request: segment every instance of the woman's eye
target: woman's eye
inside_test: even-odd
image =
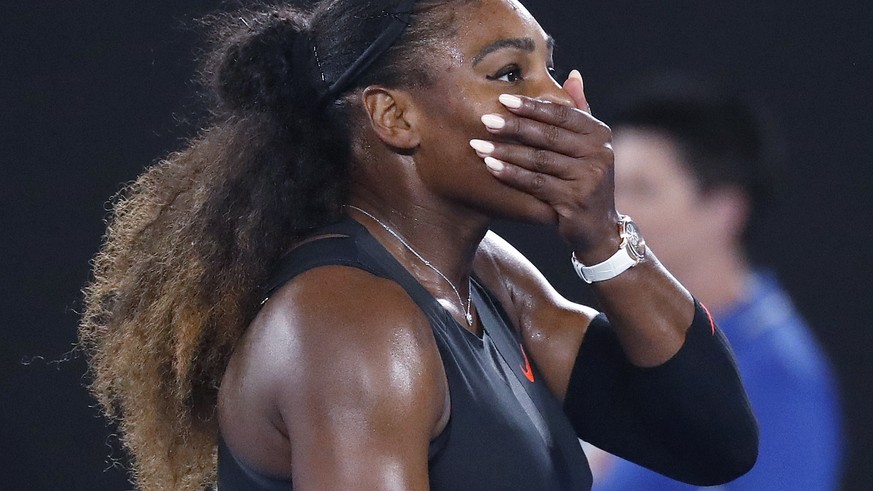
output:
[[[513,83],[522,80],[521,68],[516,65],[511,65],[502,69],[495,74],[487,77],[492,80],[496,80]]]

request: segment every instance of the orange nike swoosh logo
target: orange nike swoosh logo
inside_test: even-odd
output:
[[[522,370],[522,372],[525,376],[530,382],[534,382],[534,374],[528,358],[524,349],[520,344],[522,353],[524,358],[525,364],[520,366]]]

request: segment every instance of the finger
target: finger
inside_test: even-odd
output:
[[[469,143],[480,158],[491,157],[503,162],[512,164],[534,172],[546,174],[565,180],[571,180],[578,175],[578,161],[561,154],[548,150],[529,147],[522,145],[492,142],[483,140],[473,139]]]
[[[586,133],[586,128],[591,126],[593,118],[580,109],[567,105],[510,94],[501,94],[498,99],[510,112],[519,116],[580,133]]]
[[[483,159],[489,171],[498,179],[505,184],[533,196],[542,201],[548,203],[555,202],[561,191],[566,189],[565,182],[556,177],[541,173],[534,172],[489,156]]]
[[[503,139],[553,151],[577,158],[583,157],[593,151],[603,143],[611,140],[610,130],[606,125],[580,110],[563,106],[574,111],[585,118],[584,124],[578,124],[575,131],[559,126],[523,117],[518,117],[514,115],[504,116],[497,114],[487,114],[482,116],[481,120],[489,132]],[[587,135],[594,135],[594,137],[580,138]]]
[[[529,119],[510,116],[506,117],[495,114],[485,114],[481,119],[487,130],[493,134],[501,136],[506,139],[543,149],[548,149],[568,155],[578,156],[581,150],[578,134],[560,127],[543,123]]]
[[[570,73],[563,86],[564,91],[573,99],[577,108],[590,114],[590,107],[584,92],[584,85],[583,80],[579,71],[574,69]]]

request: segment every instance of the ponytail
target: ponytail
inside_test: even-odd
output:
[[[216,398],[221,377],[236,343],[258,310],[259,292],[282,253],[317,228],[338,219],[348,191],[350,168],[350,92],[371,82],[397,86],[427,84],[427,56],[434,39],[450,32],[452,13],[447,0],[419,0],[401,21],[411,25],[393,34],[400,37],[379,52],[356,77],[336,85],[389,24],[397,30],[398,0],[327,0],[310,12],[288,7],[275,7],[267,12],[246,12],[212,16],[206,21],[215,39],[203,63],[202,82],[211,98],[211,123],[183,149],[149,168],[115,198],[102,247],[94,259],[93,278],[84,290],[85,309],[80,325],[80,346],[90,359],[91,390],[108,418],[118,424],[122,443],[132,457],[132,474],[138,488],[150,490],[200,490],[214,482],[217,427]]]
[[[278,258],[297,240],[319,226],[338,219],[347,184],[349,159],[346,128],[307,113],[305,100],[312,96],[294,79],[281,40],[307,26],[305,15],[288,9],[280,16],[253,15],[239,22],[267,23],[258,30],[247,30],[222,43],[205,67],[218,101],[214,109],[215,122],[182,150],[153,166],[116,197],[103,245],[94,261],[93,280],[84,288],[85,309],[80,326],[80,344],[90,359],[91,389],[109,418],[118,423],[122,442],[131,455],[135,480],[141,489],[201,489],[213,481],[216,432],[215,403],[219,382],[235,344],[256,312],[258,292]]]

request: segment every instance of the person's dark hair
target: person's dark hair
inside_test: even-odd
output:
[[[88,354],[92,378],[91,389],[109,419],[118,423],[122,442],[132,457],[134,482],[140,489],[201,489],[214,481],[216,426],[215,408],[218,385],[231,352],[259,307],[260,290],[280,256],[315,228],[338,219],[346,193],[351,165],[350,144],[353,106],[347,94],[372,82],[399,87],[427,85],[433,45],[452,34],[453,8],[464,0],[418,0],[405,32],[363,74],[321,106],[311,103],[365,50],[396,15],[397,0],[335,0],[322,2],[309,10],[279,4],[209,17],[203,21],[212,33],[212,42],[203,62],[202,77],[212,119],[185,148],[154,164],[115,198],[102,248],[94,259],[93,278],[84,291],[85,309],[80,326],[80,347]]]
[[[625,102],[611,122],[612,128],[632,127],[658,132],[667,136],[675,144],[683,162],[695,177],[704,192],[709,190],[726,186],[737,186],[749,196],[751,210],[761,212],[773,197],[782,157],[777,138],[762,111],[704,77],[685,74],[671,74],[652,77],[636,84]]]

